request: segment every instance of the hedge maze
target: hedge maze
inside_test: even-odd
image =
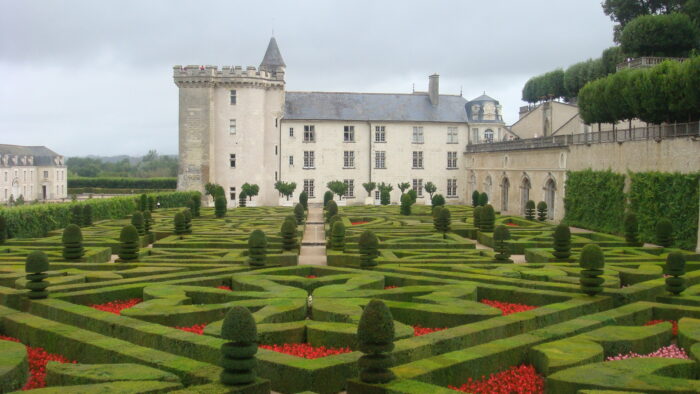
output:
[[[336,231],[333,241],[330,223],[326,225],[328,266],[300,265],[299,247],[285,251],[281,229],[292,208],[236,208],[217,218],[213,208],[201,208],[201,216],[191,218],[191,233],[176,234],[174,217],[182,208],[155,209],[151,231],[139,237],[138,259],[122,260],[117,257],[120,232],[133,218],[105,220],[81,228],[84,255],[78,259],[64,259],[63,230],[52,231],[45,238],[11,239],[0,245],[0,393],[29,388],[51,393],[83,392],[282,393],[455,393],[454,389],[470,392],[533,392],[570,393],[604,390],[623,392],[700,392],[700,255],[671,248],[628,246],[623,236],[573,231],[570,238],[571,256],[559,259],[553,255],[554,225],[497,214],[494,224],[507,226],[511,237],[506,243],[516,264],[495,259],[493,233],[478,230],[470,206],[448,206],[450,221],[446,236],[437,231],[431,207],[413,205],[408,216],[397,206],[339,207],[337,216],[345,232]],[[606,262],[600,272],[601,292],[591,297],[582,293],[580,255],[585,245],[598,244]],[[39,277],[25,268],[27,257],[40,250],[49,258],[47,299],[30,299],[28,282]],[[360,239],[369,229],[378,239],[377,265],[362,269]],[[254,229],[263,231],[267,247],[250,253],[249,238]],[[676,284],[681,277],[685,288],[678,296],[668,293],[665,272]],[[666,259],[671,252],[681,253],[686,265],[666,269]],[[306,226],[297,224],[297,246]],[[363,319],[376,325],[366,325],[357,333]],[[45,369],[32,368],[38,362],[46,363]],[[369,309],[380,315],[364,316]]]

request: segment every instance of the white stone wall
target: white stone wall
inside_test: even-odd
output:
[[[63,166],[40,167],[34,166],[12,166],[8,167],[0,167],[0,202],[7,202],[11,196],[16,200],[21,194],[26,202],[44,199],[43,192],[43,186],[46,186],[47,195],[45,200],[57,200],[67,198],[67,169]],[[46,172],[47,177],[44,176]]]

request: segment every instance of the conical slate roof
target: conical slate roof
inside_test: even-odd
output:
[[[491,101],[495,102],[499,101],[489,96],[484,93],[480,96],[474,99],[469,101],[469,102],[484,101]]]
[[[273,69],[277,67],[286,67],[276,42],[276,38],[272,37],[268,45],[266,52],[262,61],[259,68]]]

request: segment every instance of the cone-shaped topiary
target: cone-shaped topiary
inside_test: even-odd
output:
[[[7,222],[5,218],[2,216],[0,216],[0,244],[2,244],[7,240],[8,236]]]
[[[508,261],[510,256],[510,249],[507,242],[510,238],[510,233],[507,227],[503,225],[498,225],[500,226],[495,227],[493,236],[494,242],[494,251],[498,253],[495,255],[495,259],[501,261]]]
[[[308,194],[304,191],[302,191],[299,196],[299,205],[300,203],[305,211],[308,210]]]
[[[186,234],[186,228],[185,217],[183,212],[177,212],[174,217],[174,233],[177,235],[181,235]]]
[[[625,236],[626,241],[628,245],[633,246],[641,246],[641,243],[639,241],[639,230],[637,218],[635,214],[629,211],[625,216],[624,222]]]
[[[446,233],[450,231],[451,227],[451,214],[449,209],[443,206],[435,207],[436,212],[434,212],[434,226],[437,231],[443,234],[443,239],[447,238],[446,237]]]
[[[71,207],[71,215],[70,222],[71,224],[75,224],[79,226],[81,226],[83,222],[82,217],[82,206],[76,204]]]
[[[553,254],[555,258],[560,259],[566,259],[570,257],[571,253],[571,235],[569,227],[563,224],[559,224],[555,229],[553,233],[553,247],[554,249]]]
[[[71,223],[64,230],[62,238],[63,250],[63,257],[70,260],[79,259],[84,256],[83,239],[80,227]]]
[[[139,211],[138,211],[133,214],[131,219],[131,223],[137,230],[139,236],[141,236],[145,235],[145,227],[143,213]]]
[[[332,249],[338,251],[344,251],[345,243],[345,227],[342,221],[343,220],[339,220],[334,223],[332,227],[331,244]]]
[[[90,226],[93,224],[93,219],[92,206],[89,204],[85,204],[82,209],[81,217],[82,225],[83,227]]]
[[[190,209],[185,207],[182,211],[185,219],[185,230],[187,234],[191,234],[192,232],[192,213]]]
[[[534,201],[532,200],[528,200],[525,205],[525,219],[530,220],[535,220],[535,216],[536,206]]]
[[[411,215],[411,205],[413,204],[413,200],[411,196],[407,193],[402,195],[400,200],[401,202],[400,209],[400,213],[403,215]]]
[[[664,274],[669,275],[665,280],[666,286],[666,290],[674,295],[679,295],[685,288],[685,279],[681,277],[685,274],[685,259],[682,253],[674,252],[668,254],[664,268]]]
[[[156,209],[156,204],[155,200],[152,196],[148,195],[147,197],[147,201],[148,209],[149,210],[152,212]]]
[[[152,215],[150,210],[147,210],[143,212],[144,222],[144,227],[145,233],[149,234],[150,233],[153,226],[153,220]]]
[[[283,240],[283,249],[288,251],[293,250],[297,247],[297,227],[296,220],[287,218],[283,222],[281,229],[281,233]]]
[[[220,380],[223,385],[246,385],[254,382],[256,376],[255,369],[257,365],[257,361],[255,355],[258,349],[257,344],[257,330],[255,321],[252,315],[248,309],[242,306],[235,306],[226,313],[223,322],[221,332],[221,337],[229,341],[221,346],[221,354],[220,365],[223,369],[220,375]]]
[[[265,234],[260,230],[255,229],[250,235],[248,240],[249,256],[249,264],[252,266],[260,267],[264,266],[266,262],[267,248],[267,239]]]
[[[31,291],[26,295],[31,299],[44,299],[48,297],[48,291],[46,290],[49,285],[49,283],[43,280],[48,277],[49,263],[48,258],[44,252],[40,251],[33,251],[26,257],[25,268],[27,283],[25,287]]]
[[[120,234],[120,242],[118,255],[119,259],[127,261],[133,260],[137,260],[139,256],[140,242],[138,231],[134,225],[128,225],[123,227]]]
[[[479,206],[476,206],[473,210],[473,221],[474,227],[476,227],[478,231],[481,227],[481,217],[483,213],[483,207]]]
[[[580,266],[582,267],[580,279],[580,285],[582,292],[590,296],[593,296],[602,292],[603,290],[601,286],[605,280],[599,276],[603,274],[604,260],[604,256],[600,246],[593,244],[587,244],[582,249],[580,257]]]
[[[332,217],[338,214],[338,207],[335,201],[331,200],[326,205],[326,221],[329,222]]]
[[[668,247],[672,246],[673,242],[673,227],[670,219],[662,218],[657,222],[656,227],[656,240],[657,244],[664,247]]]
[[[200,217],[201,201],[201,194],[197,193],[196,195],[192,196],[192,213],[193,217]]]
[[[301,225],[304,223],[305,215],[305,209],[302,203],[298,203],[295,205],[294,212],[295,217],[297,225]]]
[[[375,234],[370,230],[365,230],[360,236],[358,243],[360,258],[360,268],[370,268],[377,265],[376,260],[379,254],[379,241]]]
[[[537,220],[541,221],[545,221],[547,219],[548,213],[548,207],[546,203],[547,202],[541,201],[537,204]]]
[[[495,224],[495,214],[493,206],[487,203],[483,208],[481,213],[480,220],[480,231],[485,232],[493,232]]]
[[[480,193],[476,190],[474,190],[472,194],[472,207],[476,207],[479,206],[479,201]]]
[[[326,191],[324,194],[323,199],[324,209],[327,209],[327,206],[329,202],[333,200],[333,192],[329,191]]]
[[[139,202],[138,207],[140,211],[144,211],[148,209],[148,196],[145,194],[141,194],[139,200]]]
[[[485,206],[487,203],[488,205],[489,199],[487,193],[483,192],[479,194],[479,205],[481,206]]]
[[[395,362],[391,352],[394,348],[395,331],[393,317],[388,307],[381,300],[373,299],[364,309],[358,325],[357,334],[359,349],[363,354],[357,363],[360,370],[360,380],[366,383],[375,384],[383,384],[392,380],[396,377],[390,369]]]
[[[226,216],[227,208],[226,204],[226,200],[224,196],[217,196],[215,199],[215,216],[218,218],[222,218]]]

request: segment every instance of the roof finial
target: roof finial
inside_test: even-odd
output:
[[[460,96],[463,97],[463,85],[460,85]]]

